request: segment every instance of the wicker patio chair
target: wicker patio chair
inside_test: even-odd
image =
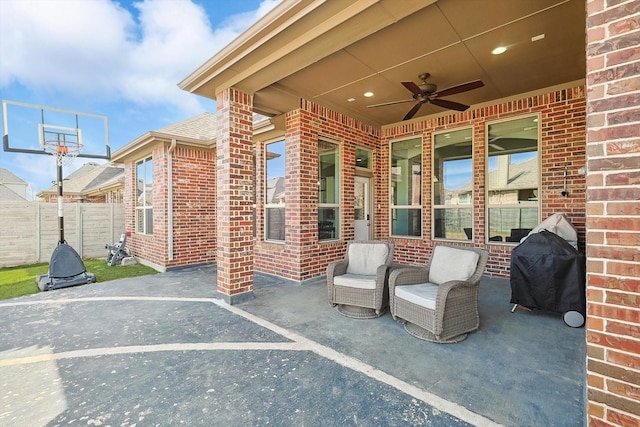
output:
[[[390,273],[389,282],[390,306],[393,318],[403,322],[405,330],[411,335],[424,340],[441,343],[454,343],[462,341],[467,337],[467,333],[475,330],[479,327],[478,296],[479,283],[488,260],[488,252],[481,249],[467,248],[439,245],[434,248],[426,267],[414,267],[396,268]]]
[[[344,260],[330,263],[327,268],[327,281],[329,302],[333,307],[337,306],[340,313],[348,317],[363,319],[379,317],[388,309],[388,297],[387,280],[393,257],[393,244],[380,241],[355,241],[348,243]]]

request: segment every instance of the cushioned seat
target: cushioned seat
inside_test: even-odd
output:
[[[347,244],[347,251],[344,260],[330,263],[327,268],[327,282],[329,302],[332,306],[338,306],[338,311],[346,316],[356,318],[374,318],[384,314],[388,306],[388,297],[387,280],[393,257],[393,245],[387,242],[375,241],[354,241]]]
[[[421,339],[443,343],[458,342],[466,338],[467,333],[479,328],[479,317],[477,304],[479,282],[484,271],[488,257],[487,250],[440,245],[435,247],[426,267],[408,267],[395,269],[390,273],[389,282],[390,305],[393,318],[404,322],[406,331]]]

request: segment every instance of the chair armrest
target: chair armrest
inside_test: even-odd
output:
[[[426,268],[414,266],[393,266],[390,271],[388,282],[389,292],[389,301],[392,308],[391,313],[393,318],[397,320],[393,307],[395,307],[395,287],[401,285],[410,285],[428,282],[429,272]]]
[[[347,262],[343,260],[344,261],[338,261],[332,262],[328,264],[326,273],[327,277],[328,278],[332,278],[335,276],[346,274],[347,266],[348,268],[348,264]]]
[[[379,266],[378,266],[376,270],[376,280],[377,280],[381,279],[386,281],[388,278],[389,273],[391,269],[391,265],[384,264]]]
[[[429,276],[429,271],[422,267],[402,266],[404,267],[392,268],[389,278],[389,284],[394,286],[403,285],[408,285],[428,282]]]

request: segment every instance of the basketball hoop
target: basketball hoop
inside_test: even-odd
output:
[[[56,139],[54,140],[46,140],[43,144],[43,148],[45,152],[54,156],[60,164],[67,164],[77,157],[82,149],[82,144],[77,141],[73,141]]]

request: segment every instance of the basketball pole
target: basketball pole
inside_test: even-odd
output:
[[[58,156],[56,157],[57,169],[57,179],[58,195],[57,199],[58,207],[58,217],[59,239],[59,244],[64,243],[64,208],[63,185],[62,158],[63,157]]]

